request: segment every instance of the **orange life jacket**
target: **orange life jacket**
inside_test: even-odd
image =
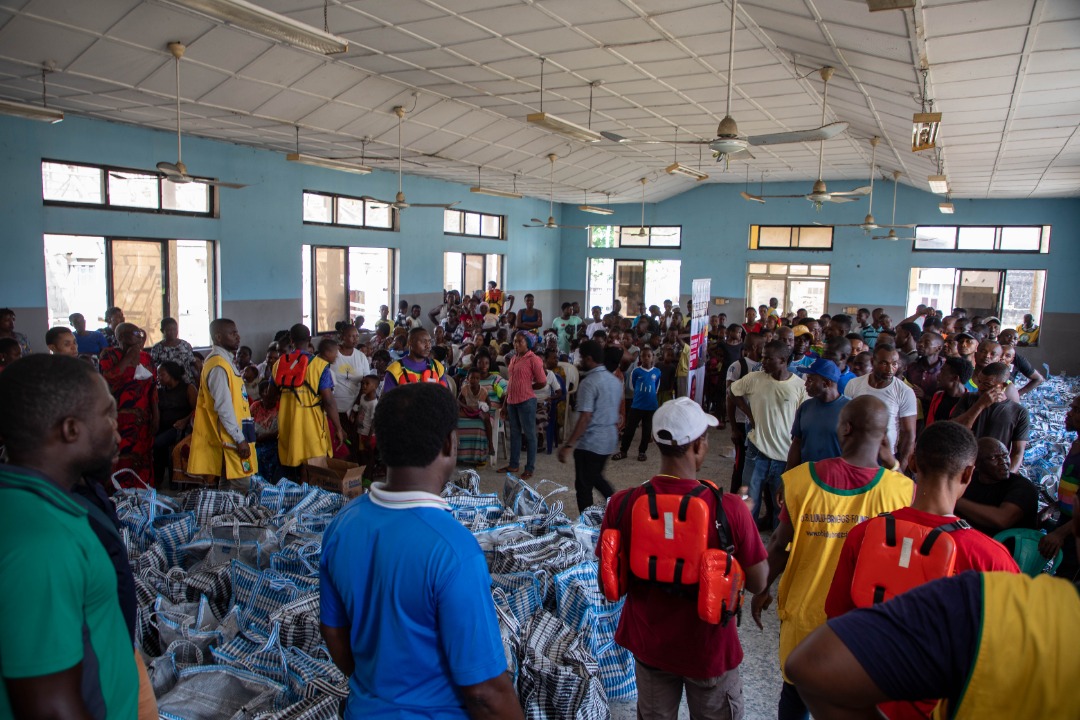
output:
[[[625,496],[616,521],[618,527],[605,529],[601,536],[600,576],[603,593],[613,603],[627,593],[630,574],[642,581],[671,585],[678,589],[697,590],[699,618],[713,624],[724,624],[740,611],[745,579],[743,570],[734,556],[730,529],[722,504],[722,493],[712,482],[702,481],[700,485],[685,495],[659,494],[650,482],[644,485],[645,492],[636,499],[631,510],[631,538],[626,543],[620,529],[630,493]],[[717,497],[715,517],[701,496],[710,491]],[[719,537],[720,549],[708,547],[710,535],[715,530]]]
[[[917,523],[897,519],[889,512],[868,521],[852,580],[851,596],[855,606],[862,608],[886,601],[924,583],[953,575],[956,557],[956,542],[948,533],[957,530],[970,528],[969,524],[961,520],[931,528]]]
[[[310,358],[308,354],[298,350],[281,357],[277,365],[274,382],[278,388],[290,388],[295,389],[301,387],[304,383],[307,369]]]

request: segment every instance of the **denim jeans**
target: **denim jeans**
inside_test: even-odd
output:
[[[795,685],[785,682],[784,681],[778,707],[778,720],[808,720],[809,715],[807,707],[798,693]]]
[[[595,453],[577,448],[573,452],[575,468],[575,490],[579,513],[594,504],[593,497],[593,489],[598,490],[605,500],[614,494],[614,489],[608,481],[603,477],[603,470],[610,455]]]
[[[511,468],[520,468],[521,436],[525,433],[527,450],[527,460],[524,470],[528,472],[533,472],[535,468],[537,445],[536,419],[537,401],[535,397],[520,403],[507,405],[510,424],[510,453],[509,464]]]
[[[747,453],[747,460],[753,462],[753,472],[749,487],[749,494],[753,504],[752,515],[756,522],[761,508],[763,492],[767,492],[770,498],[774,498],[781,487],[781,476],[786,467],[786,460],[776,460],[767,456],[754,446],[753,442],[748,442]],[[767,527],[774,528],[778,523],[778,513],[774,508],[766,519]]]

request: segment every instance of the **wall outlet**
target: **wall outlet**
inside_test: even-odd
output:
[[[714,304],[718,306],[724,305],[728,303],[728,299],[718,297],[713,299]]]

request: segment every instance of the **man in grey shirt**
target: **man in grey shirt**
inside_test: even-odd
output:
[[[593,504],[593,487],[599,490],[606,500],[614,493],[613,487],[602,475],[607,459],[618,449],[618,425],[623,398],[623,384],[604,367],[604,348],[596,340],[586,340],[579,347],[581,377],[577,393],[577,409],[579,416],[570,436],[558,453],[559,462],[566,463],[572,448],[575,467],[575,486],[579,513]]]

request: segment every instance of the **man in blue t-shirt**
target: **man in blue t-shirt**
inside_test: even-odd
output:
[[[439,383],[406,384],[382,396],[375,413],[374,424],[381,456],[387,467],[387,481],[373,484],[371,492],[348,504],[326,531],[320,565],[321,631],[335,664],[350,678],[345,718],[523,718],[507,665],[490,590],[491,581],[483,553],[472,535],[454,519],[439,492],[456,467],[456,434],[457,404],[451,393]]]
[[[840,370],[833,361],[819,358],[806,370],[804,377],[808,399],[797,408],[791,431],[792,442],[787,458],[786,470],[790,470],[806,462],[813,462],[841,456],[841,450],[837,434],[840,411],[851,399],[839,394],[838,383],[841,376]]]
[[[638,451],[638,462],[647,460],[646,450],[652,433],[652,418],[658,407],[658,391],[661,373],[660,369],[654,366],[654,353],[651,347],[646,346],[640,351],[639,364],[630,374],[629,382],[633,392],[633,398],[622,435],[620,451],[611,457],[616,461],[625,459],[639,424],[643,426]]]

